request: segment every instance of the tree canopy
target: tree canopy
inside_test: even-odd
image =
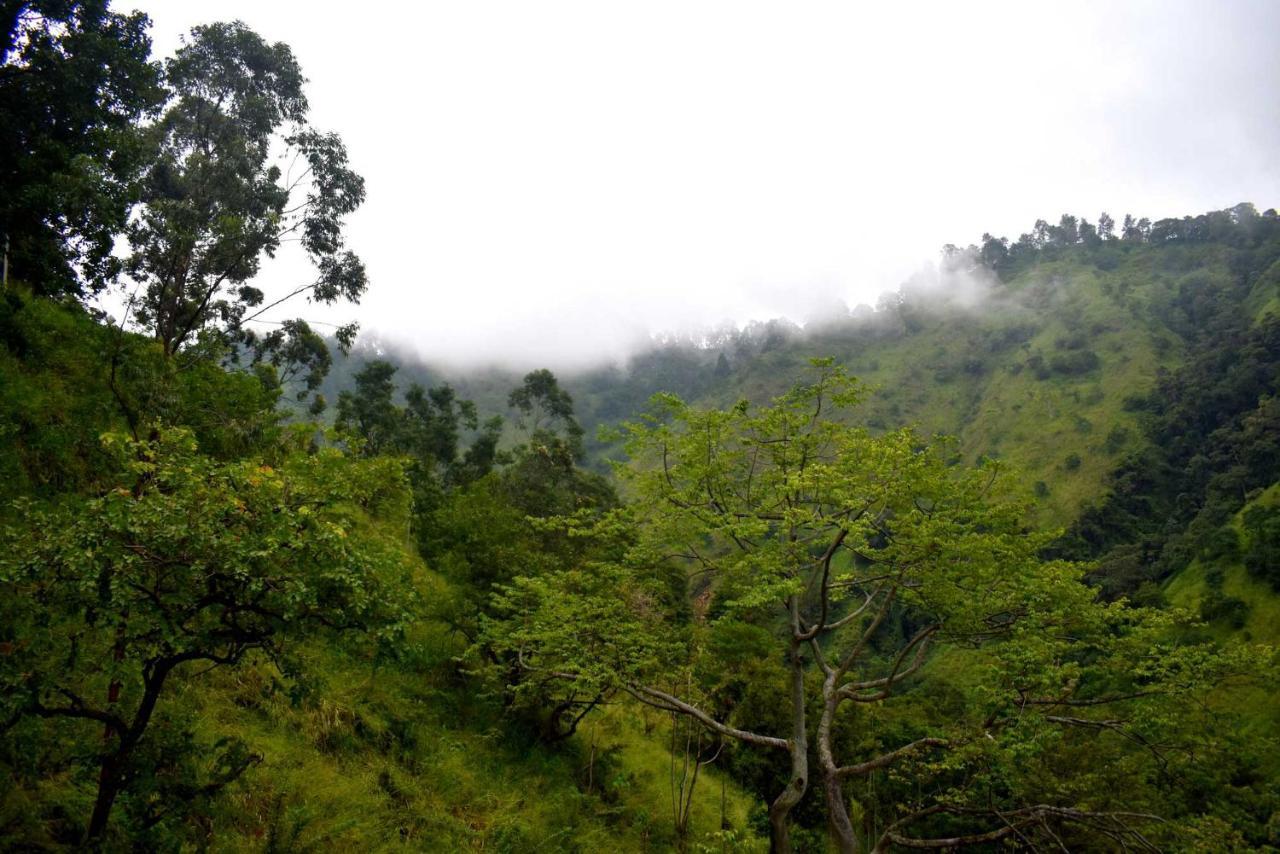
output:
[[[769,811],[774,850],[790,851],[789,816],[815,780],[824,792],[828,827],[838,849],[921,847],[1039,836],[1137,845],[1160,821],[1157,802],[1092,794],[1093,774],[1082,771],[1056,788],[1025,772],[1029,762],[1056,763],[1076,749],[1070,728],[1113,734],[1118,752],[1133,744],[1157,767],[1194,741],[1194,726],[1173,722],[1188,699],[1210,694],[1228,673],[1248,671],[1248,655],[1168,643],[1176,617],[1102,602],[1083,581],[1084,566],[1040,558],[1052,536],[1032,533],[1025,520],[1026,503],[1009,494],[997,469],[949,466],[945,443],[931,447],[906,430],[875,436],[839,420],[838,411],[858,401],[859,387],[829,360],[816,362],[813,379],[766,406],[697,411],[671,396],[659,397],[655,415],[628,428],[630,508],[590,524],[567,522],[583,536],[620,544],[597,552],[578,567],[516,580],[502,597],[500,616],[489,623],[489,645],[528,672],[520,687],[546,698],[623,694],[651,707],[689,717],[722,738],[786,757],[786,771]],[[733,678],[706,654],[716,634],[754,631],[782,672],[749,688],[770,697],[776,729],[763,729],[747,716]],[[847,790],[851,782],[883,768],[909,769],[916,780],[930,779],[931,795],[902,796],[891,822],[872,839],[853,824]],[[876,713],[905,693],[919,697],[944,661],[970,661],[965,709],[903,726]],[[689,575],[685,605],[670,601],[672,562]],[[686,696],[687,673],[695,674],[705,703]]]
[[[345,145],[336,134],[319,132],[307,123],[308,106],[301,69],[287,44],[269,44],[240,22],[200,25],[164,67],[169,100],[158,122],[148,129],[158,152],[146,170],[140,214],[127,230],[131,251],[126,270],[145,287],[133,311],[135,319],[154,334],[167,354],[175,352],[204,330],[222,331],[233,342],[259,342],[245,324],[293,296],[304,295],[317,302],[358,301],[368,285],[363,263],[343,244],[343,220],[365,200],[364,180],[349,167]],[[296,241],[315,265],[317,277],[266,305],[264,292],[249,283],[265,258],[275,255],[285,241]],[[340,343],[350,343],[354,326],[339,332]]]
[[[152,152],[140,125],[162,102],[159,69],[150,59],[149,19],[140,12],[124,14],[110,10],[107,0],[8,0],[0,5],[0,195],[0,244],[9,277],[23,280],[38,293],[85,295],[100,291],[116,280],[121,264],[113,252],[115,237],[123,232],[131,209],[140,196],[140,177]]]

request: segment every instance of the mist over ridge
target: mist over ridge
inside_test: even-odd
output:
[[[566,320],[561,315],[553,327],[534,322],[514,325],[511,334],[494,342],[494,349],[459,355],[446,355],[450,346],[408,333],[371,328],[363,329],[352,353],[358,358],[390,358],[398,363],[415,364],[440,377],[506,376],[544,367],[570,378],[601,370],[627,371],[636,358],[662,349],[685,349],[712,353],[732,347],[734,341],[776,337],[803,338],[834,329],[870,331],[893,323],[891,314],[901,298],[920,300],[960,313],[979,312],[998,307],[1009,308],[1008,294],[1001,292],[997,274],[982,262],[978,245],[970,244],[963,249],[949,243],[872,297],[854,302],[846,300],[839,290],[794,290],[781,286],[771,289],[757,288],[762,312],[734,319],[700,322],[694,317],[651,329],[617,316],[582,318],[574,328],[575,340],[568,350],[555,334]]]
[[[459,355],[443,355],[449,347],[402,332],[371,328],[363,329],[353,352],[370,357],[389,355],[399,360],[418,363],[447,376],[523,372],[544,366],[569,377],[604,368],[625,368],[635,357],[656,349],[682,347],[715,351],[737,336],[766,336],[775,331],[795,336],[851,322],[873,322],[904,292],[963,310],[981,310],[993,294],[994,275],[981,267],[962,268],[939,261],[923,261],[917,269],[893,287],[884,289],[873,301],[846,302],[837,292],[790,291],[780,286],[763,305],[777,306],[774,312],[699,323],[695,318],[650,329],[617,316],[581,318],[573,347],[565,350],[556,335],[536,321],[518,325],[494,342],[494,349]]]

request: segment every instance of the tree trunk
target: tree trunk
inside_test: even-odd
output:
[[[121,768],[123,761],[118,753],[104,759],[100,773],[98,789],[86,834],[86,840],[91,843],[101,839],[106,830],[111,810],[121,788]]]
[[[161,690],[175,662],[163,660],[155,665],[150,675],[144,678],[144,692],[133,720],[127,731],[120,733],[118,748],[103,759],[98,789],[86,834],[88,842],[98,842],[106,830],[111,810],[118,795],[123,788],[125,771],[133,751],[141,739],[154,712]]]
[[[859,847],[858,840],[851,822],[843,794],[842,784],[838,776],[824,771],[824,790],[828,813],[828,823],[832,841],[840,854],[857,854]]]
[[[828,817],[828,828],[833,843],[840,854],[857,854],[859,847],[858,840],[851,822],[843,794],[843,790],[832,748],[832,727],[839,699],[834,695],[835,680],[829,677],[824,686],[824,707],[817,733],[817,747]]]
[[[799,641],[792,640],[790,657],[793,729],[789,744],[791,763],[791,775],[789,783],[770,806],[769,815],[771,830],[771,853],[776,854],[791,854],[792,850],[789,835],[788,817],[790,812],[805,794],[808,784],[808,752],[805,701],[804,670]]]

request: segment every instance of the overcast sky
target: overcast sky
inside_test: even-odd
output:
[[[984,231],[1015,237],[1039,217],[1134,213],[1155,219],[1254,201],[1261,209],[1280,204],[1280,2],[1024,3],[936,3],[466,2],[371,3],[264,0],[116,0],[150,13],[157,53],[170,54],[182,32],[201,22],[240,18],[266,38],[290,43],[308,77],[313,123],[344,136],[354,165],[367,179],[368,201],[350,222],[350,243],[370,268],[371,290],[361,306],[330,315],[301,305],[289,313],[331,320],[356,316],[373,336],[409,343],[431,361],[566,368],[621,354],[650,333],[785,316],[800,322],[837,304],[872,303],[949,243],[975,243]],[[269,293],[297,283],[306,269],[288,258],[266,268],[262,284]]]

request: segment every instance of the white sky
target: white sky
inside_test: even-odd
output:
[[[354,165],[367,179],[368,201],[350,222],[350,243],[370,268],[371,289],[361,306],[330,314],[302,305],[280,315],[333,320],[356,316],[371,335],[410,344],[432,361],[565,368],[623,354],[649,333],[784,316],[801,321],[837,301],[871,303],[948,243],[975,243],[984,231],[1015,237],[1039,217],[1056,220],[1059,213],[1170,216],[1254,201],[1261,209],[1280,204],[1280,2],[990,3],[630,2],[441,2],[368,4],[271,0],[116,0],[151,14],[157,53],[167,55],[193,24],[239,18],[270,40],[290,43],[308,78],[313,124],[344,136]],[[307,278],[297,258],[267,266],[260,284],[270,294]]]

